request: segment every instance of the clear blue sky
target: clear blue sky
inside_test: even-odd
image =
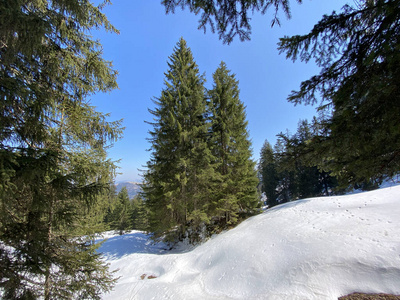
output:
[[[216,35],[209,30],[205,33],[197,29],[199,16],[177,9],[175,14],[166,15],[160,0],[134,0],[114,1],[113,5],[107,7],[103,10],[111,22],[120,31],[119,35],[100,32],[93,33],[102,41],[104,49],[104,58],[113,62],[114,67],[119,73],[118,79],[119,89],[107,94],[98,94],[92,97],[92,103],[100,112],[111,113],[110,120],[123,119],[124,135],[109,151],[109,157],[114,160],[120,160],[117,181],[129,180],[140,181],[140,171],[151,156],[147,150],[150,146],[147,140],[151,127],[144,121],[152,121],[152,115],[148,112],[148,108],[155,108],[151,98],[160,96],[161,91],[164,87],[164,73],[168,70],[167,61],[180,37],[184,38],[192,51],[201,73],[206,73],[206,88],[212,88],[212,74],[223,60],[239,81],[240,99],[246,106],[248,128],[252,142],[254,160],[258,160],[261,147],[266,139],[273,145],[279,132],[286,131],[295,132],[299,119],[311,119],[315,112],[315,108],[308,106],[295,106],[285,100],[290,92],[297,89],[302,81],[319,72],[318,68],[312,63],[293,62],[278,54],[277,45],[280,37],[287,35],[306,34],[324,14],[329,14],[334,10],[338,11],[346,3],[353,4],[353,0],[306,0],[300,5],[291,0],[293,18],[289,20],[281,13],[281,27],[270,27],[272,15],[253,14],[251,41],[241,42],[237,39],[229,45],[223,45]]]

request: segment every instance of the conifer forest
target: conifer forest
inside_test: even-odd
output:
[[[315,62],[321,72],[299,83],[299,88],[288,95],[288,101],[297,105],[314,105],[318,114],[311,120],[301,119],[294,134],[282,127],[273,146],[266,138],[260,153],[254,153],[246,112],[246,99],[240,99],[240,81],[224,60],[214,67],[212,79],[208,81],[184,37],[179,38],[166,61],[163,85],[153,84],[156,91],[148,108],[151,119],[143,120],[148,126],[149,160],[143,164],[140,192],[132,198],[125,187],[117,192],[115,182],[119,162],[108,155],[108,149],[116,143],[124,143],[124,128],[122,120],[110,120],[110,115],[99,111],[91,100],[92,96],[117,89],[118,70],[103,55],[101,42],[91,34],[98,28],[116,36],[119,32],[103,12],[111,1],[69,0],[1,0],[0,6],[0,299],[101,299],[101,295],[111,290],[118,280],[98,251],[100,244],[94,242],[97,234],[110,230],[123,234],[132,229],[144,231],[155,241],[163,241],[172,247],[182,241],[197,245],[214,235],[233,228],[246,219],[262,212],[262,208],[311,197],[343,194],[354,189],[371,190],[400,173],[400,0],[355,0],[336,12],[325,16],[306,34],[280,37],[277,51],[293,61]],[[160,4],[168,15],[182,9],[190,12],[206,35],[217,35],[226,46],[239,41],[245,43],[252,38],[251,15],[268,13],[263,17],[274,26],[279,26],[282,17],[290,18],[292,5],[302,4],[302,0],[163,0]]]

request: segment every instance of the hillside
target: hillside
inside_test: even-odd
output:
[[[122,236],[111,236],[100,249],[105,255],[112,269],[119,269],[117,275],[121,277],[112,293],[104,295],[104,299],[316,299],[337,299],[341,296],[355,292],[400,294],[400,185],[370,192],[344,196],[307,199],[280,205],[244,222],[234,229],[219,235],[190,251],[176,251],[168,252],[162,244],[151,245],[147,236],[140,232],[135,232]]]
[[[129,197],[132,198],[140,192],[141,188],[140,189],[140,184],[136,182],[125,181],[123,182],[119,182],[115,184],[117,193],[120,192],[123,187],[126,187],[128,192]]]

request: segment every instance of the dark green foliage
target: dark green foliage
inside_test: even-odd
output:
[[[271,207],[278,204],[298,199],[332,194],[336,191],[337,183],[336,179],[326,172],[319,170],[317,166],[313,165],[313,160],[312,153],[308,152],[308,144],[313,137],[313,127],[306,121],[300,121],[296,134],[292,135],[288,133],[279,133],[274,149],[266,142],[261,151],[261,157],[259,165],[259,172],[261,176],[262,191],[267,195],[267,204]]]
[[[149,218],[149,230],[155,233],[156,238],[170,231],[169,235],[174,240],[189,232],[197,232],[198,227],[203,223],[208,222],[208,217],[205,212],[208,199],[210,195],[208,183],[214,172],[211,162],[211,153],[207,145],[207,134],[209,125],[206,121],[206,103],[204,97],[204,79],[200,74],[191,52],[182,38],[175,47],[173,55],[169,59],[169,69],[166,75],[165,86],[160,97],[154,101],[158,108],[150,112],[155,116],[154,130],[151,132],[152,156],[147,165],[148,170],[144,175],[143,193],[150,211]]]
[[[166,241],[177,241],[187,236],[192,243],[211,233],[236,224],[241,219],[256,212],[259,206],[256,187],[257,179],[254,164],[251,160],[251,152],[243,103],[239,99],[238,83],[223,63],[213,75],[214,81],[213,89],[208,92],[209,100],[207,104],[203,77],[199,75],[198,68],[193,59],[192,54],[185,41],[181,38],[170,59],[169,70],[166,74],[165,86],[160,98],[155,100],[157,107],[151,111],[155,117],[154,128],[151,132],[152,156],[147,165],[147,170],[144,175],[143,194],[148,212],[148,230],[154,233],[155,238],[163,236]]]
[[[295,103],[314,104],[319,103],[318,110],[323,113],[320,123],[322,129],[308,145],[309,151],[314,153],[314,163],[327,172],[331,172],[340,179],[342,186],[377,186],[382,180],[398,173],[400,169],[400,108],[399,103],[400,53],[399,49],[400,23],[400,0],[354,1],[354,8],[347,4],[341,12],[325,16],[317,23],[309,34],[281,38],[278,49],[294,60],[300,59],[307,62],[313,58],[321,68],[321,72],[302,83],[299,91],[291,93],[289,100]],[[283,0],[243,0],[204,0],[163,0],[167,12],[174,12],[176,7],[187,8],[195,14],[201,13],[199,27],[205,30],[208,23],[213,31],[218,31],[220,37],[225,42],[230,43],[236,34],[242,40],[249,39],[251,31],[249,13],[256,11],[264,12],[270,7],[275,8],[275,17],[273,23],[277,21],[277,13],[281,9],[290,17],[289,1]]]
[[[106,229],[107,230],[111,229],[111,225],[113,220],[113,216],[112,212],[114,211],[117,201],[117,198],[116,187],[114,184],[110,184],[110,188],[103,196],[106,200],[106,205],[103,217],[103,223]]]
[[[237,34],[241,41],[250,40],[251,29],[250,22],[251,18],[248,13],[252,12],[259,11],[263,14],[270,8],[274,9],[275,13],[271,25],[272,27],[275,23],[279,24],[278,12],[281,8],[287,17],[290,17],[290,9],[288,0],[200,0],[163,0],[162,3],[166,8],[167,13],[174,12],[176,7],[181,7],[183,10],[186,6],[191,12],[196,14],[201,13],[201,18],[199,21],[199,28],[205,31],[208,24],[214,34],[216,30],[224,43],[230,43]],[[297,0],[299,4],[303,0]]]
[[[141,195],[136,195],[132,200],[132,212],[131,217],[132,225],[132,229],[144,231],[148,229],[148,215],[149,213],[145,203]]]
[[[261,150],[260,157],[260,161],[258,166],[258,170],[261,177],[260,179],[261,185],[261,191],[264,192],[267,199],[267,205],[270,207],[277,205],[277,193],[278,179],[279,181],[278,175],[277,164],[274,153],[273,149],[269,142],[266,140]]]
[[[288,174],[290,179],[289,190],[290,198],[295,199],[304,198],[321,195],[322,189],[320,178],[320,174],[317,167],[309,164],[305,155],[305,147],[307,142],[311,139],[312,135],[310,127],[307,121],[300,121],[298,127],[296,134],[292,136],[282,134],[278,135],[285,145],[285,153],[280,157],[282,168]]]
[[[96,247],[90,243],[95,221],[90,219],[100,207],[96,206],[99,197],[108,187],[115,169],[113,162],[107,160],[105,146],[121,137],[120,122],[108,122],[105,115],[95,111],[86,98],[97,91],[108,91],[116,87],[116,72],[111,69],[111,64],[102,59],[100,45],[87,34],[91,28],[104,28],[115,31],[100,10],[87,1],[41,1],[7,0],[0,3],[0,108],[0,266],[0,288],[5,299],[99,299],[101,293],[110,290],[114,281],[106,266],[95,251]],[[85,239],[80,236],[87,233]]]
[[[118,230],[120,235],[121,235],[127,230],[132,228],[131,215],[132,217],[132,206],[128,194],[127,188],[123,187],[117,196],[117,200],[116,205],[112,213],[112,217],[111,228],[112,229]]]
[[[211,123],[211,134],[210,147],[216,160],[217,171],[220,176],[221,183],[214,195],[215,202],[210,206],[214,210],[212,214],[219,219],[222,226],[237,224],[239,215],[250,215],[255,213],[259,207],[259,201],[256,188],[258,180],[256,175],[255,164],[251,159],[251,145],[247,128],[247,124],[244,105],[239,98],[239,91],[238,82],[228,69],[223,61],[213,75],[213,87],[208,93],[210,99]]]
[[[122,234],[126,231],[132,229],[145,231],[148,230],[148,217],[149,211],[141,195],[136,195],[133,199],[129,199],[128,189],[124,186],[117,195],[116,192],[116,187],[113,183],[109,192],[103,196],[107,199],[105,205],[103,208],[103,218],[102,223],[105,228],[109,230],[115,230]]]
[[[356,9],[346,5],[340,14],[335,13],[324,17],[308,35],[281,38],[279,50],[286,53],[287,57],[294,60],[299,59],[307,61],[313,58],[322,69],[321,73],[302,83],[299,91],[291,93],[289,100],[295,103],[313,104],[319,102],[317,92],[321,95],[322,101],[318,109],[326,114],[319,120],[320,130],[308,146],[313,153],[315,162],[324,170],[331,171],[340,178],[343,186],[356,185],[364,185],[370,182],[379,182],[386,177],[390,177],[400,171],[400,92],[399,87],[400,71],[400,1],[376,0],[378,1],[362,1]]]
[[[295,191],[295,167],[296,159],[291,155],[291,151],[289,148],[290,142],[290,136],[288,132],[286,134],[280,133],[278,137],[277,141],[274,147],[274,156],[278,178],[278,184],[276,188],[276,204],[280,203],[284,203],[296,199],[294,195]]]

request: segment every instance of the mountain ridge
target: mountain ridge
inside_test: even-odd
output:
[[[141,189],[140,185],[141,183],[134,181],[121,181],[115,183],[116,188],[116,192],[119,193],[123,187],[126,187],[128,192],[129,197],[131,198],[135,197],[139,192],[140,194]]]

